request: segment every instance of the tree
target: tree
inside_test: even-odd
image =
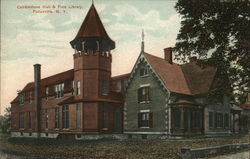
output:
[[[2,115],[1,117],[0,124],[1,122],[0,126],[2,127],[0,127],[2,132],[4,133],[8,133],[10,132],[11,122],[11,109],[12,108],[8,107],[5,109],[5,113],[3,117]]]
[[[245,96],[249,90],[250,82],[250,15],[250,1],[235,1],[231,0],[225,1],[214,0],[210,1],[204,0],[178,0],[175,7],[177,11],[182,17],[181,25],[174,50],[176,51],[177,60],[185,61],[187,56],[197,55],[201,58],[205,59],[210,56],[212,57],[208,60],[206,60],[207,63],[215,66],[218,68],[217,75],[223,82],[222,86],[229,89],[233,88],[234,93],[239,97]]]

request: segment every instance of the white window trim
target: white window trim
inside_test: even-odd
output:
[[[145,87],[146,87],[150,86],[149,82],[148,84],[142,84],[141,83],[140,88]]]
[[[146,113],[151,111],[148,109],[146,110],[140,110],[140,113]]]
[[[151,128],[149,127],[139,127],[142,128]]]

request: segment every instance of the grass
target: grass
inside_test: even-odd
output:
[[[0,134],[0,149],[6,151],[11,151],[15,153],[25,153],[37,155],[44,155],[49,156],[71,158],[75,157],[88,158],[95,159],[93,158],[112,159],[125,159],[129,158],[134,159],[152,159],[156,158],[158,159],[177,158],[180,154],[180,149],[184,147],[187,148],[198,148],[215,146],[228,144],[239,143],[243,143],[249,142],[249,136],[232,137],[208,138],[191,139],[179,140],[144,140],[112,141],[75,141],[63,140],[41,139],[32,139],[12,138],[8,139],[9,135],[4,134]]]

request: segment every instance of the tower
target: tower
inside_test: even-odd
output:
[[[76,99],[81,99],[83,98],[88,99],[97,98],[103,96],[108,95],[109,91],[109,83],[111,76],[111,63],[112,61],[111,50],[115,48],[115,43],[108,35],[95,8],[94,4],[92,4],[78,32],[75,38],[70,43],[72,47],[75,51],[74,56],[74,72],[75,94],[77,94]]]

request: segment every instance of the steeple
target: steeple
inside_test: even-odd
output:
[[[115,48],[115,43],[108,35],[103,25],[94,5],[92,1],[92,4],[80,28],[75,38],[70,43],[72,47],[78,51],[94,50],[107,51],[111,50]]]
[[[144,51],[144,30],[142,30],[142,35],[140,36],[142,36],[141,49],[142,54]]]

